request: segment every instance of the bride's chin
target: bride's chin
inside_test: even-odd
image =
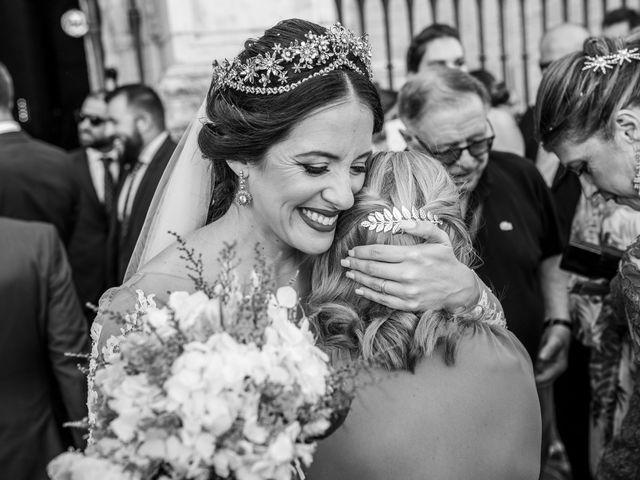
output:
[[[313,256],[320,255],[328,251],[333,242],[334,236],[333,232],[329,233],[317,234],[313,236],[306,236],[306,241],[297,246],[297,250],[307,255]],[[321,234],[323,238],[318,238]]]

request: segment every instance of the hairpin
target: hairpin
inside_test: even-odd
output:
[[[436,214],[422,207],[418,209],[411,207],[411,210],[403,206],[399,209],[395,206],[390,210],[386,208],[381,211],[383,212],[376,211],[369,214],[367,220],[363,221],[360,225],[372,231],[381,232],[390,232],[394,234],[400,232],[400,227],[399,222],[403,220],[428,221],[435,225],[439,226],[443,223]]]
[[[340,67],[346,67],[372,80],[371,61],[371,50],[367,35],[359,37],[338,23],[328,28],[327,33],[319,35],[311,32],[306,34],[304,40],[292,42],[288,46],[277,43],[272,46],[271,51],[242,60],[237,57],[230,61],[214,62],[213,75],[214,81],[219,89],[225,87],[246,93],[268,95],[281,93],[290,91],[309,79],[326,74]],[[287,74],[304,72],[310,71],[308,75],[296,81],[290,81]],[[349,56],[361,62],[364,72]]]
[[[607,55],[587,56],[582,70],[590,70],[599,72],[604,75],[610,69],[617,65],[619,66],[625,63],[630,63],[634,60],[640,60],[640,54],[637,48],[628,49],[627,47],[619,50],[614,54]]]

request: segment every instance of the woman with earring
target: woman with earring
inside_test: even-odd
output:
[[[277,287],[297,277],[300,296],[305,297],[310,272],[306,260],[327,250],[333,241],[337,217],[353,205],[353,198],[365,181],[367,160],[371,153],[372,134],[381,128],[382,114],[378,95],[371,78],[370,51],[366,38],[360,38],[338,24],[327,28],[295,18],[278,23],[259,39],[248,41],[239,56],[214,67],[214,76],[205,105],[206,118],[194,123],[180,144],[157,191],[128,271],[130,277],[124,285],[105,293],[92,333],[99,353],[107,340],[120,334],[120,326],[110,318],[109,312],[133,310],[138,289],[163,301],[168,291],[195,290],[182,252],[168,231],[178,232],[189,247],[202,256],[206,279],[216,279],[219,271],[218,256],[224,245],[234,243],[236,256],[241,260],[235,271],[240,281],[248,281],[253,268],[256,244],[265,258],[272,259]],[[488,295],[500,309],[494,297],[467,266],[457,260],[450,247],[428,243],[407,247],[390,256],[369,245],[349,254],[344,260],[359,281],[358,295],[397,309],[444,308],[451,311],[473,307],[482,295]],[[421,232],[427,239],[431,232]]]
[[[335,268],[351,245],[385,244],[394,247],[421,244],[425,239],[413,234],[418,224],[431,230],[433,240],[453,249],[460,262],[469,263],[475,258],[461,212],[458,189],[440,163],[419,152],[390,152],[373,155],[364,189],[356,197],[355,205],[338,219],[335,238],[332,247],[314,260],[309,306],[320,343],[334,359],[363,359],[377,367],[366,374],[342,426],[332,435],[321,442],[308,476],[309,480],[447,479],[456,480],[538,480],[540,464],[541,417],[531,360],[524,347],[506,327],[504,316],[488,307],[457,315],[442,309],[421,309],[411,312],[395,310],[357,296],[354,283]]]
[[[624,39],[593,38],[586,41],[583,51],[571,54],[551,65],[545,73],[538,92],[536,114],[540,137],[544,148],[556,154],[564,165],[580,175],[581,181],[593,184],[602,196],[640,211],[640,36],[635,35]],[[618,267],[618,274],[611,283],[612,307],[614,311],[610,328],[625,331],[620,343],[609,348],[623,348],[624,343],[630,344],[635,360],[629,372],[615,372],[615,376],[626,374],[631,376],[631,388],[624,394],[628,401],[628,409],[617,425],[612,425],[608,440],[597,469],[597,480],[640,478],[640,343],[640,237],[626,251]],[[611,406],[615,410],[615,398]],[[596,399],[601,403],[607,399]]]

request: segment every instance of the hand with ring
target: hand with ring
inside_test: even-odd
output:
[[[412,246],[384,245],[357,246],[349,251],[349,256],[341,261],[343,267],[347,268],[346,276],[359,284],[356,293],[376,302],[394,309],[409,311],[423,311],[429,309],[443,309],[453,311],[476,304],[482,293],[474,272],[456,258],[447,233],[429,221],[417,222],[407,219],[399,225],[407,233],[423,238],[426,242]]]

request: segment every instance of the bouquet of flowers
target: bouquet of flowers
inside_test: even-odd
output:
[[[223,272],[218,281],[210,286],[196,277],[196,293],[172,292],[165,307],[157,306],[153,296],[139,291],[135,312],[122,317],[122,336],[110,339],[99,356],[94,350],[89,367],[89,445],[84,453],[70,452],[60,455],[49,464],[49,473],[53,480],[74,479],[192,479],[283,480],[302,475],[301,466],[311,463],[317,439],[329,429],[333,415],[347,407],[352,396],[347,379],[353,375],[352,367],[332,368],[325,353],[316,346],[307,319],[301,313],[293,287],[281,287],[274,294],[266,265],[260,264],[247,293],[242,291],[232,273],[232,246],[221,255]]]

